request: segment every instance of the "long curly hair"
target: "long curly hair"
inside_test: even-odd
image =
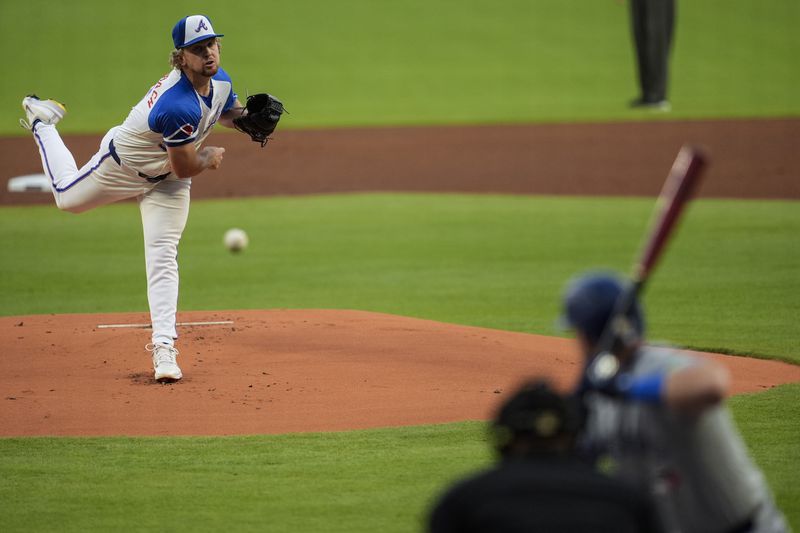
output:
[[[183,57],[184,49],[173,49],[170,53],[169,62],[173,69],[181,70],[183,62]],[[215,38],[219,51],[221,52],[221,42],[219,38]]]

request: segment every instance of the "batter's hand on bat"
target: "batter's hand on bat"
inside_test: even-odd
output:
[[[619,359],[610,352],[604,352],[597,355],[587,368],[581,386],[581,392],[595,391],[610,397],[642,402],[659,403],[665,399],[667,387],[668,374],[664,372],[657,372],[636,376],[620,369]]]

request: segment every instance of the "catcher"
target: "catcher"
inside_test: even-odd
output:
[[[501,406],[490,428],[489,435],[501,459],[496,465],[456,484],[441,497],[429,516],[428,533],[519,533],[524,532],[615,533],[660,532],[655,515],[644,494],[622,482],[603,475],[577,455],[575,444],[584,422],[584,412],[577,397],[568,397],[556,391],[547,380],[538,378],[525,384]]]

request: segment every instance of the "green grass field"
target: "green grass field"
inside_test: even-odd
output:
[[[418,124],[640,119],[653,117],[624,107],[636,94],[635,71],[626,4],[609,1],[513,0],[490,3],[483,0],[408,0],[393,2],[367,0],[270,2],[240,2],[233,10],[208,1],[120,0],[112,9],[102,0],[76,0],[59,4],[42,0],[5,0],[0,3],[0,38],[6,50],[6,72],[15,72],[0,86],[0,134],[25,134],[17,125],[22,97],[31,92],[68,103],[70,115],[60,128],[65,132],[103,131],[123,120],[128,111],[168,69],[172,25],[185,14],[200,12],[210,16],[217,31],[224,33],[222,62],[240,94],[268,91],[282,98],[291,114],[282,122],[282,128],[352,125]],[[672,79],[673,113],[663,118],[799,115],[800,105],[795,89],[800,83],[800,70],[796,66],[800,43],[795,34],[800,21],[800,4],[794,0],[751,1],[701,0],[679,4]]]
[[[569,274],[593,265],[624,270],[631,260],[654,200],[650,199],[358,194],[352,195],[195,202],[182,246],[182,309],[305,307],[365,309],[496,328],[552,334],[560,293]],[[418,529],[432,497],[450,480],[490,461],[479,422],[421,428],[275,437],[143,439],[0,439],[0,497],[9,507],[0,513],[12,530],[47,529],[66,523],[71,530],[92,529],[261,529],[267,523],[273,531],[405,531]],[[799,250],[792,246],[800,229],[799,203],[704,200],[692,204],[646,298],[654,337],[689,346],[709,347],[800,361],[800,339],[792,318],[797,316]],[[50,207],[6,208],[0,210],[0,244],[11,253],[0,262],[1,314],[146,310],[139,222],[135,204],[113,205],[75,217]],[[798,384],[731,402],[754,454],[793,521],[800,519],[796,488]],[[236,225],[249,229],[252,244],[243,255],[230,255],[220,243],[224,229]],[[179,507],[168,520],[143,512],[163,502]],[[178,463],[171,476],[155,475],[162,453]],[[115,269],[104,267],[113,256]]]
[[[120,530],[218,531],[222,530],[288,532],[304,531],[351,532],[383,531],[388,533],[420,531],[431,503],[441,492],[445,485],[491,463],[483,424],[477,422],[339,433],[213,438],[164,438],[0,439],[0,501],[7,509],[2,512],[4,531],[97,531]],[[795,521],[800,515],[800,493],[796,481],[796,466],[800,460],[798,448],[800,405],[794,400],[800,392],[800,385],[789,385],[759,395],[732,399],[736,419],[778,496],[778,503]],[[780,415],[765,422],[762,416],[769,413]],[[162,472],[166,461],[171,465],[169,474]]]
[[[181,309],[296,308],[340,308],[370,310],[508,330],[553,334],[560,296],[569,276],[593,267],[628,271],[654,205],[654,199],[571,198],[437,195],[352,195],[193,202],[190,221],[181,244]],[[704,200],[692,204],[646,295],[652,337],[694,347],[722,349],[739,353],[788,358],[800,363],[800,334],[794,320],[800,311],[799,248],[794,245],[800,230],[800,206],[797,202]],[[0,209],[0,242],[6,250],[14,250],[0,261],[0,315],[146,310],[143,249],[137,205],[131,203],[111,206],[77,216],[47,206]],[[228,227],[246,227],[252,243],[246,253],[236,256],[225,252],[221,237]],[[103,268],[112,257],[115,269]]]
[[[625,3],[551,0],[461,0],[240,2],[234,8],[207,1],[133,2],[6,0],[0,2],[0,34],[7,75],[0,87],[0,135],[19,135],[20,98],[30,92],[67,102],[70,112],[62,132],[101,132],[123,120],[128,110],[167,69],[171,27],[180,16],[199,12],[209,15],[223,38],[223,64],[241,95],[266,90],[282,98],[290,112],[281,128],[312,128],[337,126],[798,116],[800,3],[795,0],[701,0],[680,3],[671,78],[673,113],[657,117],[625,109],[637,90]],[[181,249],[182,309],[309,307],[364,309],[518,331],[553,334],[560,293],[569,275],[593,266],[627,270],[652,208],[653,199],[559,198],[437,195],[345,195],[194,202]],[[453,479],[490,462],[482,423],[339,433],[215,438],[0,439],[0,521],[3,531],[94,530],[419,531],[431,499]],[[800,202],[704,200],[692,204],[645,297],[652,337],[692,347],[800,361],[798,329]],[[74,217],[50,207],[0,208],[0,314],[146,310],[141,228],[135,204],[120,204]],[[800,527],[798,476],[800,384],[732,399],[731,406],[751,450],[795,528]],[[231,256],[220,245],[225,228],[246,227],[253,243],[244,255]],[[168,475],[162,471],[165,460],[175,466]]]

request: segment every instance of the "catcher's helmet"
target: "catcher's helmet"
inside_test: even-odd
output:
[[[626,288],[624,284],[614,274],[594,272],[579,277],[573,280],[568,286],[563,300],[564,314],[561,319],[562,324],[569,328],[579,331],[592,343],[596,343],[600,338],[613,311],[617,300]],[[625,315],[634,331],[640,339],[644,332],[644,318],[639,302],[635,298]]]
[[[555,440],[563,436],[575,436],[583,424],[584,414],[580,401],[575,396],[564,396],[555,391],[547,380],[539,379],[525,384],[507,401],[500,408],[490,428],[490,433],[496,449],[501,455],[508,455],[514,442],[523,440],[528,444],[531,451],[554,450]]]

